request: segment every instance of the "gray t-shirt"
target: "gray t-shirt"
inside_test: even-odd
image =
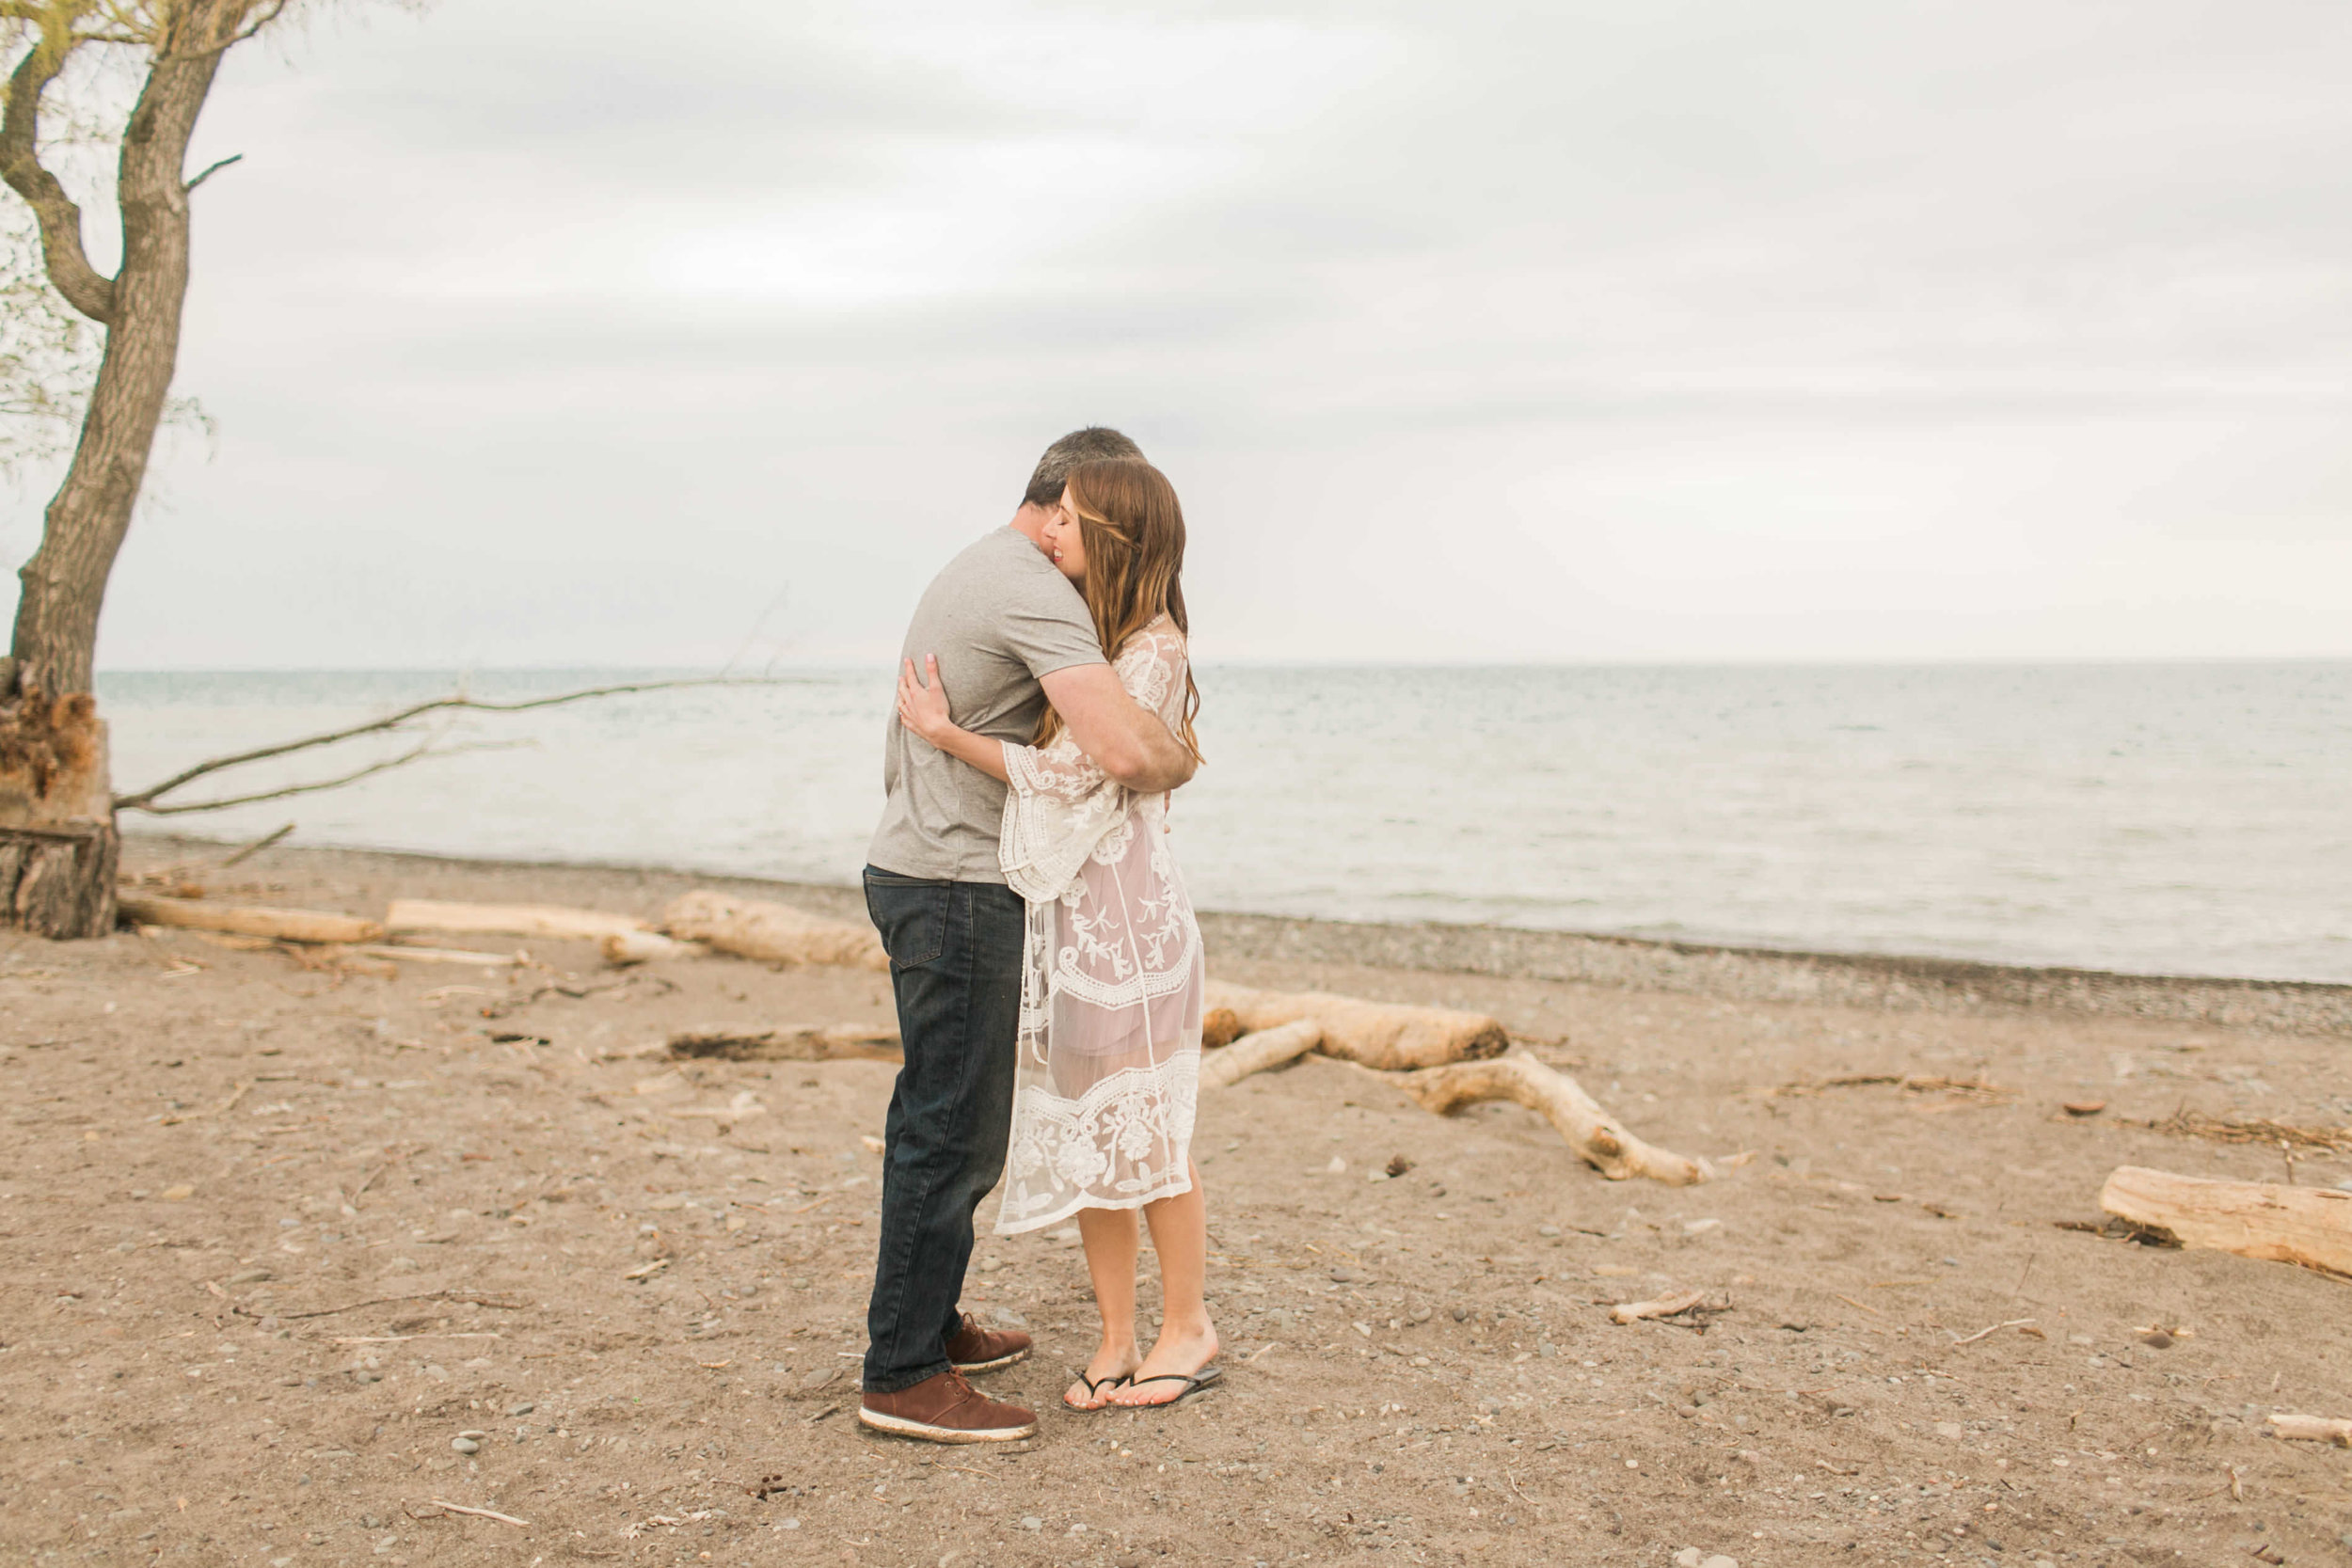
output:
[[[1084,599],[1041,549],[1010,526],[998,529],[958,554],[928,587],[913,618],[901,654],[923,672],[925,656],[935,654],[954,722],[978,735],[1027,744],[1047,705],[1039,679],[1060,669],[1106,662]],[[885,738],[884,777],[887,803],[869,849],[868,863],[879,869],[916,878],[1004,884],[998,848],[1006,784],[937,750],[898,724],[894,709]]]

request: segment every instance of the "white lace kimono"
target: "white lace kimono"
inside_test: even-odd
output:
[[[1065,734],[1048,748],[1005,745],[1009,785],[999,849],[1008,882],[1028,901],[1013,1122],[997,1233],[1013,1234],[1057,1223],[1084,1208],[1130,1209],[1189,1191],[1188,1150],[1197,1103],[1204,974],[1199,928],[1166,840],[1167,795],[1139,795],[1110,781]],[[1113,666],[1123,687],[1142,706],[1175,726],[1185,696],[1186,646],[1182,634],[1165,615],[1130,640]]]

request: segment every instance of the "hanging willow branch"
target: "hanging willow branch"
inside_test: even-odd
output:
[[[162,798],[199,779],[235,768],[397,729],[431,713],[456,710],[510,713],[564,705],[591,699],[649,691],[714,687],[769,686],[793,684],[786,679],[717,677],[626,684],[580,689],[544,697],[506,703],[480,700],[460,693],[427,701],[360,724],[200,762],[147,789],[115,798],[116,810],[135,810],[157,816],[215,810],[336,787],[424,758],[489,748],[477,746],[441,748],[429,741],[400,756],[376,763],[341,777],[237,797],[190,803],[158,803]]]

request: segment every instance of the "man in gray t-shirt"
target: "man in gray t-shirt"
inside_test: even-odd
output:
[[[885,805],[864,874],[868,909],[888,953],[905,1056],[886,1118],[882,1200],[860,1420],[879,1430],[942,1442],[1008,1441],[1035,1433],[1033,1414],[980,1396],[963,1375],[1009,1365],[1029,1353],[1027,1335],[984,1329],[959,1307],[977,1203],[1001,1177],[1009,1132],[1025,927],[1024,901],[1006,885],[997,852],[1005,785],[905,731],[893,715],[884,747]],[[1038,544],[1073,466],[1099,458],[1141,456],[1119,432],[1092,427],[1063,437],[1046,451],[1010,523],[964,549],[936,578],[919,602],[902,654],[920,672],[932,656],[954,719],[962,728],[1012,743],[1028,743],[1049,701],[1075,741],[1109,776],[1141,792],[1170,790],[1192,776],[1191,752],[1124,691],[1107,662],[1085,602]]]
[[[1075,667],[1106,664],[1086,604],[1048,556],[1016,525],[994,530],[961,552],[930,584],[914,612],[900,656],[920,670],[935,655],[940,683],[951,694],[958,725],[995,739],[1026,744],[1046,706],[1042,679]],[[883,780],[888,798],[866,860],[874,866],[917,879],[1003,883],[997,847],[1006,784],[930,746],[899,724],[894,711],[885,740]]]

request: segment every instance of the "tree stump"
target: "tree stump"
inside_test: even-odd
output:
[[[0,927],[55,939],[103,937],[115,927],[119,837],[112,811],[105,729],[87,692],[52,699],[35,688],[0,705]]]

